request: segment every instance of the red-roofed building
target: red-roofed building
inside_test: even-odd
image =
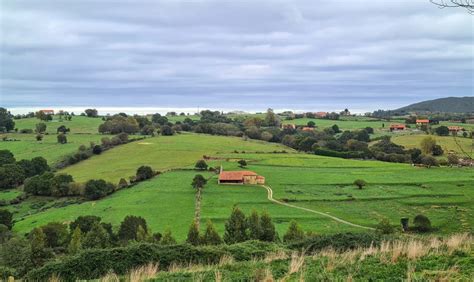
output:
[[[48,115],[54,115],[54,110],[49,109],[45,109],[43,110],[39,110],[42,112]]]
[[[315,116],[319,118],[323,118],[327,116],[328,113],[326,112],[318,112],[314,113]]]
[[[448,126],[448,130],[451,132],[456,132],[456,133],[460,131],[465,131],[465,129],[463,127],[459,126]]]
[[[430,121],[429,119],[417,119],[416,122],[417,125],[429,125]]]
[[[402,131],[406,129],[406,125],[402,124],[391,124],[390,127],[390,131]]]
[[[254,184],[252,185],[259,184],[264,184],[265,182],[265,177],[261,176],[254,172],[250,171],[225,171],[221,170],[218,181],[219,184]]]
[[[313,131],[316,129],[313,127],[304,127],[303,126],[302,131]]]

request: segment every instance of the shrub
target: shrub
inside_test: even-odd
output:
[[[92,200],[96,200],[102,198],[111,193],[114,189],[114,185],[110,183],[108,183],[104,180],[100,179],[98,180],[90,180],[86,183],[85,188],[84,195],[87,199]]]
[[[200,160],[198,161],[197,161],[195,165],[195,169],[202,170],[207,170],[208,166],[206,162],[204,160]]]
[[[102,153],[102,147],[99,145],[94,145],[93,148],[92,152],[94,152],[92,153],[98,155]]]
[[[432,229],[430,220],[426,216],[419,214],[421,215],[417,215],[414,219],[413,222],[415,230],[419,231],[420,232],[427,232],[431,230]]]
[[[130,215],[125,217],[123,221],[121,223],[119,228],[118,235],[119,239],[123,241],[136,240],[137,240],[137,236],[140,226],[144,231],[146,234],[148,231],[146,220],[144,218],[137,216],[132,216]]]
[[[246,160],[242,159],[238,161],[239,166],[242,168],[246,166],[247,166],[247,164]]]
[[[42,141],[43,137],[43,135],[41,134],[37,134],[35,137],[37,141]]]
[[[13,214],[9,211],[4,209],[0,209],[0,225],[4,225],[10,230],[12,229],[13,225]]]
[[[301,228],[296,221],[292,220],[290,223],[290,224],[287,231],[283,237],[283,240],[285,243],[294,242],[300,241],[304,239],[305,237],[304,231]]]
[[[152,178],[154,176],[154,172],[152,168],[149,166],[141,166],[137,169],[136,176],[136,181],[141,181]]]
[[[57,139],[58,143],[62,144],[66,144],[67,142],[67,138],[65,134],[63,133],[61,133],[57,135]]]
[[[391,234],[395,232],[395,228],[391,225],[388,219],[383,219],[377,224],[376,229],[376,231],[381,234]]]
[[[25,179],[25,173],[23,169],[20,165],[16,164],[12,163],[14,164],[6,164],[2,166],[0,166],[0,189],[3,189],[14,188],[22,184]]]
[[[361,179],[356,179],[358,180],[355,180],[353,184],[357,186],[360,190],[361,189],[368,184],[367,183],[367,182]]]
[[[423,156],[421,159],[421,163],[427,166],[428,167],[434,166],[438,166],[438,162],[434,157],[430,156]]]

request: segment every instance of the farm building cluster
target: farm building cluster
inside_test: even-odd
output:
[[[240,184],[261,185],[265,184],[265,177],[261,176],[256,173],[252,171],[225,171],[221,170],[218,181],[219,184]]]

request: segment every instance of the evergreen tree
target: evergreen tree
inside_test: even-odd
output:
[[[198,174],[194,178],[192,182],[192,186],[196,189],[195,202],[195,222],[197,226],[198,230],[200,226],[201,205],[202,195],[202,189],[207,182],[207,181],[202,175]]]
[[[136,240],[136,241],[141,242],[149,241],[148,240],[149,236],[147,232],[142,226],[143,225],[139,225],[137,229]]]
[[[51,254],[46,248],[46,237],[44,233],[41,228],[34,228],[30,235],[31,256],[31,260],[33,264],[33,265],[37,267],[42,265],[50,256],[51,258]]]
[[[253,240],[259,240],[262,232],[260,224],[260,219],[258,213],[254,209],[248,219],[249,234],[249,238]]]
[[[227,244],[231,244],[241,242],[248,240],[248,228],[246,219],[244,214],[238,207],[234,207],[230,217],[225,225],[225,229],[224,240]]]
[[[142,228],[145,233],[148,233],[147,224],[146,225],[146,221],[143,217],[129,215],[125,217],[123,221],[121,223],[118,233],[119,239],[124,241],[133,240],[137,240],[137,236],[139,227],[143,227]]]
[[[260,227],[261,229],[260,240],[263,241],[273,242],[278,240],[278,236],[276,232],[275,227],[272,221],[270,216],[267,212],[263,212],[263,213],[260,219]]]
[[[213,224],[210,220],[208,220],[206,225],[206,229],[204,234],[202,238],[202,242],[207,245],[218,245],[222,243],[222,239],[220,237]]]
[[[303,240],[305,236],[304,232],[301,228],[297,223],[296,221],[292,220],[290,223],[290,225],[286,233],[283,238],[283,241],[286,242],[291,242]]]
[[[76,227],[73,232],[72,235],[71,240],[69,244],[68,249],[69,254],[75,254],[81,250],[82,248],[82,244],[83,236],[81,231],[79,227]]]
[[[161,240],[161,244],[164,245],[173,245],[177,243],[175,239],[172,235],[171,230],[167,229],[164,234]]]
[[[196,246],[200,244],[199,230],[197,225],[196,221],[193,221],[193,222],[190,226],[188,233],[186,242],[192,245]]]
[[[100,223],[96,222],[94,222],[92,226],[90,231],[86,234],[83,244],[84,249],[85,248],[104,248],[108,246],[109,246],[109,235],[105,229],[104,229]]]

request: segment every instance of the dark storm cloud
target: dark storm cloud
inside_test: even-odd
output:
[[[395,107],[415,101],[446,96],[473,96],[473,18],[466,11],[454,9],[438,9],[427,0],[405,1],[358,1],[74,1],[1,1],[1,70],[0,103],[9,107],[21,107],[46,105],[69,106],[93,105],[106,106],[220,107],[255,110],[267,107],[303,109],[329,107],[336,109],[348,107],[364,110]]]

